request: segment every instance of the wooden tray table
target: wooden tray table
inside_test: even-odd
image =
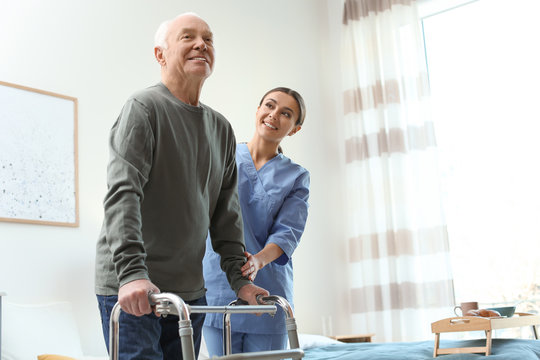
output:
[[[434,356],[444,354],[467,353],[485,353],[486,357],[491,354],[492,330],[516,327],[531,326],[535,337],[538,341],[538,327],[540,323],[540,316],[528,313],[516,313],[513,317],[508,318],[504,317],[494,317],[490,318],[474,316],[453,317],[441,320],[431,323],[432,333],[435,333]],[[486,345],[482,347],[443,348],[439,348],[440,334],[447,332],[461,332],[463,331],[485,331],[486,335]]]

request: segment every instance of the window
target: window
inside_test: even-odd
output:
[[[456,296],[456,302],[477,301],[483,306],[509,304],[517,304],[519,311],[539,312],[540,306],[540,167],[538,159],[540,155],[540,117],[537,104],[540,96],[540,51],[538,45],[540,2],[535,0],[477,0],[423,17],[426,55],[432,95],[435,129],[441,157],[441,170]]]

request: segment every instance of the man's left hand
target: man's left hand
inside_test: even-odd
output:
[[[243,300],[247,301],[250,305],[260,305],[257,301],[256,297],[259,295],[266,296],[270,295],[268,291],[263,288],[257,286],[253,284],[247,284],[243,286],[242,286],[238,292],[238,297]]]

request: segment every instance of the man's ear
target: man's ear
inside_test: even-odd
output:
[[[299,131],[300,131],[302,127],[301,125],[297,125],[289,132],[288,136],[292,136],[293,135]]]
[[[161,66],[164,66],[166,64],[164,56],[162,47],[158,46],[154,47],[154,54],[157,61]]]

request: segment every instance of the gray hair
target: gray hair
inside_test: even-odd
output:
[[[179,17],[186,15],[191,15],[196,16],[200,18],[200,16],[193,12],[188,12],[177,15],[175,18],[163,21],[158,28],[155,34],[154,39],[154,47],[160,47],[164,49],[168,48],[167,40],[167,36],[169,32],[169,28],[171,23]]]

